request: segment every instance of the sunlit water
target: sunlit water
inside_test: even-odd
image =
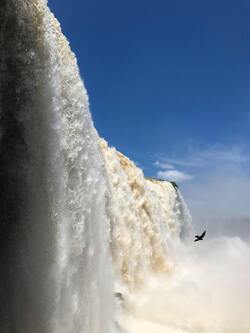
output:
[[[71,51],[58,23],[43,0],[2,0],[0,7],[0,200],[1,221],[0,226],[0,300],[0,331],[4,333],[116,333],[120,332],[139,333],[187,333],[250,333],[249,307],[249,245],[238,238],[220,238],[207,240],[194,244],[190,236],[192,232],[191,216],[180,192],[169,183],[144,178],[142,171],[123,155],[107,146],[106,142],[100,139],[94,128],[88,106],[88,98],[78,71],[75,56]]]

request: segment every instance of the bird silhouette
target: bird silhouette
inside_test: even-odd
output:
[[[195,235],[195,238],[194,242],[203,240],[204,237],[206,233],[206,229],[199,237],[199,235]]]

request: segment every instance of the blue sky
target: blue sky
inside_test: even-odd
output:
[[[250,0],[212,0],[208,1],[192,0],[156,0],[152,1],[130,0],[124,1],[102,0],[49,0],[50,7],[61,23],[63,31],[69,39],[72,47],[77,56],[81,72],[90,97],[91,110],[97,130],[107,141],[139,164],[147,175],[169,178],[182,182],[184,189],[190,184],[202,187],[213,173],[244,180],[249,182],[250,152],[249,146],[250,129]]]

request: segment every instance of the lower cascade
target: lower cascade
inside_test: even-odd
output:
[[[212,333],[249,333],[248,304],[242,296],[250,291],[249,286],[243,289],[235,284],[236,278],[230,269],[232,262],[236,272],[242,272],[241,267],[247,265],[250,247],[239,239],[221,238],[201,245],[202,261],[199,252],[189,245],[192,228],[191,216],[178,188],[169,182],[145,177],[140,169],[124,155],[109,146],[96,132],[89,110],[88,97],[79,73],[76,59],[60,29],[60,25],[48,8],[46,0],[2,0],[0,6],[0,208],[1,215],[0,228],[0,332],[7,333]],[[240,290],[239,295],[222,293],[224,272],[226,272],[228,290]],[[242,305],[240,311],[229,306],[234,303]],[[245,274],[237,276],[245,287]]]

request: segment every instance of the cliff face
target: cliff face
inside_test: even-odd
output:
[[[117,276],[126,284],[132,288],[143,283],[145,276],[149,273],[168,272],[171,268],[171,258],[170,251],[172,242],[178,242],[183,232],[191,228],[191,218],[188,212],[184,213],[183,201],[179,192],[170,182],[145,178],[142,171],[130,160],[114,148],[109,148],[107,144],[104,140],[100,140],[100,146],[104,157],[106,170],[110,189],[110,197],[109,210],[111,222],[111,247],[113,256],[114,268]]]

